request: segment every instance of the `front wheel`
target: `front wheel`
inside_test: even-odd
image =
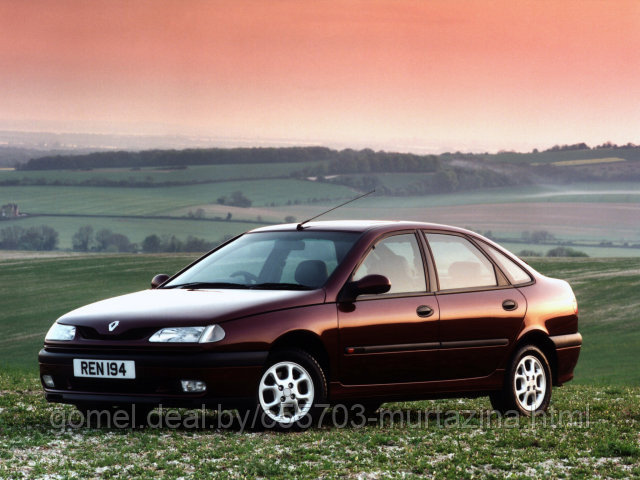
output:
[[[532,345],[526,345],[519,349],[516,353],[507,372],[503,391],[493,393],[490,397],[493,408],[503,413],[514,412],[526,416],[532,416],[540,414],[546,411],[550,403],[552,386],[552,382],[549,364],[547,358],[540,349]]]
[[[273,354],[260,380],[258,387],[258,406],[264,426],[268,428],[276,426],[287,428],[294,426],[300,428],[308,428],[323,410],[327,395],[327,386],[326,377],[322,368],[316,359],[311,355],[301,350],[293,349],[277,352]]]

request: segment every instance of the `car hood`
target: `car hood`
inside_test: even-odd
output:
[[[222,322],[237,318],[273,311],[314,304],[323,303],[325,298],[325,290],[303,291],[281,290],[235,290],[216,289],[196,290],[174,289],[156,289],[137,292],[96,302],[69,312],[58,319],[60,323],[71,325],[92,327],[102,334],[108,333],[108,323],[118,320],[126,328],[178,326],[183,325],[195,326]]]

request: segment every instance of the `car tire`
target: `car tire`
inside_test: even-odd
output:
[[[253,428],[270,428],[303,430],[315,425],[326,406],[327,392],[327,382],[325,373],[322,367],[315,357],[302,350],[296,349],[287,349],[274,352],[269,358],[258,385],[257,391],[256,414],[252,416],[257,421]]]
[[[516,352],[506,374],[503,391],[490,394],[491,405],[494,409],[505,414],[517,414],[530,417],[544,413],[550,404],[552,384],[551,370],[546,356],[538,347],[531,345],[525,345]]]
[[[492,392],[489,395],[490,402],[493,410],[502,413],[506,413],[507,410],[504,398],[504,390]]]

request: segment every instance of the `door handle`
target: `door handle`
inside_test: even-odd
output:
[[[429,317],[433,315],[434,311],[430,306],[426,305],[422,305],[417,308],[417,315],[424,318]]]
[[[509,299],[503,301],[502,306],[504,310],[509,311],[513,311],[513,310],[517,309],[518,305],[516,301]]]

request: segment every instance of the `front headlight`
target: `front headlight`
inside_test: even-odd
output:
[[[51,327],[47,333],[45,339],[47,341],[69,341],[74,339],[76,331],[76,327],[72,326],[59,324],[56,321]]]
[[[219,341],[223,339],[225,335],[224,330],[218,325],[211,325],[206,327],[202,326],[198,327],[174,327],[161,329],[152,335],[149,340],[151,342],[196,343],[211,343]]]

